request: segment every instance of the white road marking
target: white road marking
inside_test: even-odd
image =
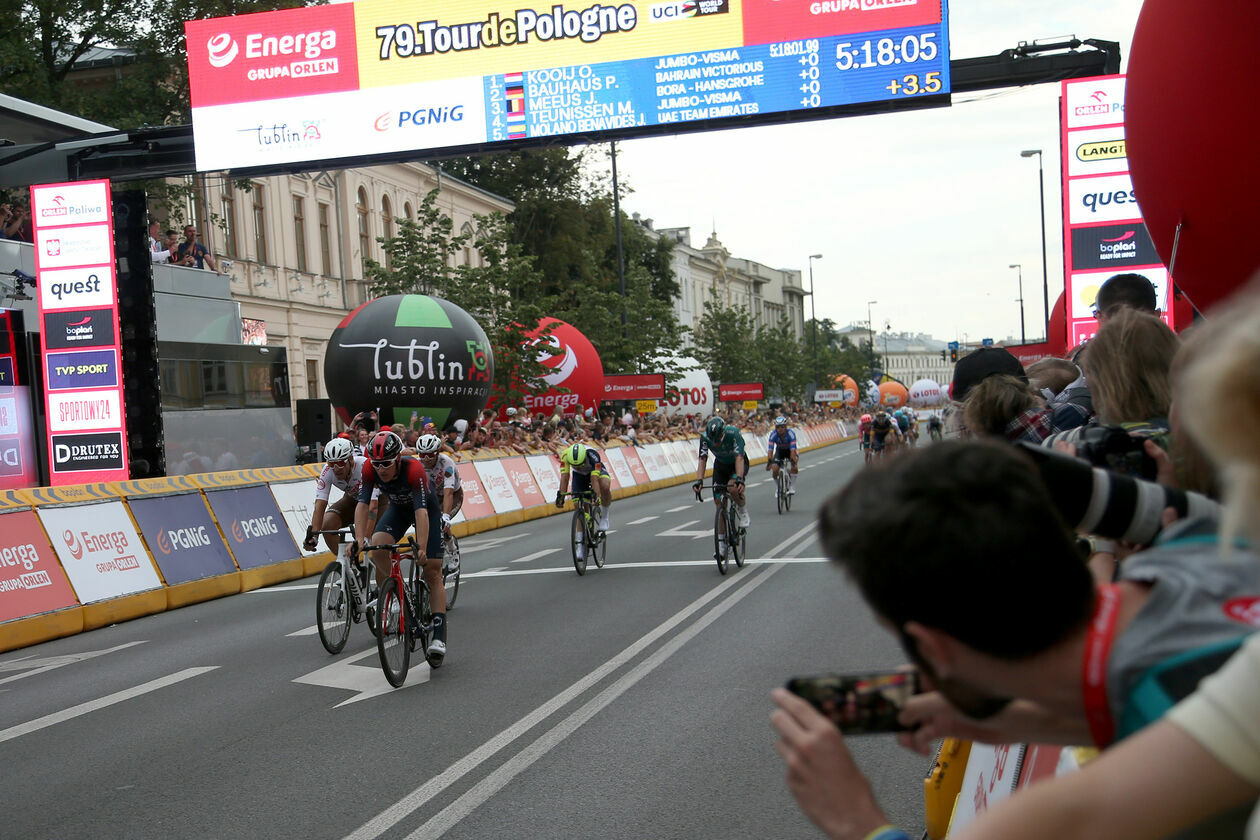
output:
[[[644,517],[625,523],[628,526],[638,525],[660,518],[656,515],[651,515]]]
[[[35,659],[29,656],[0,663],[0,672],[22,670],[27,672],[0,679],[0,684],[11,682],[81,661],[146,643],[144,639],[100,650]]]
[[[691,509],[694,505],[684,505],[668,509],[664,512],[668,513],[679,512],[685,510]]]
[[[374,840],[405,819],[517,739],[647,649],[704,606],[746,580],[748,576],[735,575],[727,578],[619,653],[435,776],[350,834],[344,840]]]
[[[319,629],[317,625],[312,625],[285,635],[288,637],[297,637],[313,635],[317,634]]]
[[[668,530],[656,534],[657,537],[670,537],[674,536],[687,537],[694,539],[699,539],[711,536],[713,531],[709,529],[701,530],[685,530],[688,526],[693,525],[702,520],[691,520]]]
[[[597,714],[646,677],[752,591],[782,568],[777,566],[770,568],[711,609],[691,625],[673,637],[630,671],[538,738],[409,835],[406,840],[436,840],[576,731]]]
[[[378,664],[371,667],[352,664],[358,660],[377,655],[377,649],[374,645],[361,653],[347,658],[338,659],[322,668],[292,680],[292,682],[354,691],[356,695],[332,707],[337,708],[366,699],[390,693],[396,690],[386,680]],[[412,654],[413,664],[408,673],[407,680],[399,690],[426,682],[430,679],[431,671],[421,651]]]
[[[496,567],[485,570],[482,574],[485,575],[504,572],[508,570],[504,567]],[[462,577],[471,577],[474,575],[466,575]]]
[[[507,536],[473,540],[460,540],[460,556],[496,548],[507,542],[513,542],[530,535],[528,531]]]
[[[512,563],[525,563],[548,555],[560,551],[560,548],[549,548],[509,561]]]
[[[156,690],[217,669],[219,665],[190,668],[96,699],[0,731],[0,742],[4,742],[75,718],[99,709],[131,699]]]

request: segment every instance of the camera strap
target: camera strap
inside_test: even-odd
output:
[[[1096,746],[1103,748],[1114,742],[1116,729],[1108,700],[1106,683],[1107,665],[1114,640],[1121,599],[1118,584],[1109,584],[1097,587],[1097,598],[1088,630],[1082,667],[1082,679],[1084,708],[1091,734]]]

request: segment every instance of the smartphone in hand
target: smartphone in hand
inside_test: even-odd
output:
[[[847,735],[899,732],[908,730],[896,720],[900,712],[910,697],[921,692],[918,672],[910,669],[856,674],[837,674],[794,678],[788,681],[787,688],[810,703]]]

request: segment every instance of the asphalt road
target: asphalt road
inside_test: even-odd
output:
[[[794,509],[777,516],[770,484],[760,466],[751,474],[749,564],[722,577],[711,558],[712,503],[697,504],[686,485],[616,502],[607,567],[576,576],[567,548],[568,517],[551,517],[462,539],[464,578],[457,606],[450,617],[448,659],[437,672],[416,661],[403,689],[385,683],[367,625],[355,624],[344,652],[329,657],[314,633],[315,577],[165,613],[16,651],[0,658],[0,838],[357,838],[818,838],[790,798],[769,725],[769,690],[793,675],[891,667],[903,661],[893,638],[877,628],[850,583],[822,557],[813,526],[818,505],[861,466],[855,443],[806,452]],[[899,749],[888,735],[851,739],[854,752],[892,818],[911,831],[921,831],[923,758]]]

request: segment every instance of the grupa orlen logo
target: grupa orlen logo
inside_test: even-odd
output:
[[[239,54],[239,48],[236,42],[229,33],[221,33],[209,39],[207,43],[208,59],[212,67],[219,68],[227,67]]]

